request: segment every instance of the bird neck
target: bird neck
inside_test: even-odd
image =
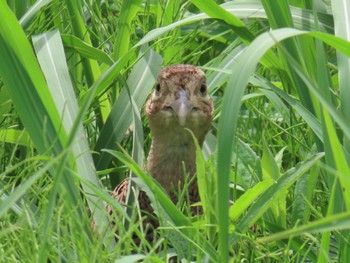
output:
[[[191,134],[186,130],[181,127],[181,128],[165,132],[153,132],[153,138],[150,151],[147,162],[147,169],[152,175],[164,188],[168,189],[171,184],[176,187],[180,184],[182,187],[184,180],[184,171],[191,176],[195,173],[196,169],[195,157],[195,146]]]

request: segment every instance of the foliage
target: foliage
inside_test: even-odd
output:
[[[0,201],[0,262],[43,262],[52,261],[85,262],[134,262],[138,261],[163,262],[173,258],[209,262],[273,261],[346,262],[350,253],[350,156],[350,103],[350,80],[348,74],[350,66],[350,5],[347,0],[244,0],[227,1],[201,0],[124,0],[117,1],[21,0],[0,0]],[[215,117],[202,151],[197,149],[197,173],[204,215],[191,218],[186,202],[186,187],[177,205],[173,204],[159,185],[142,169],[144,157],[148,153],[151,137],[142,109],[162,66],[182,63],[198,65],[206,71],[211,95],[215,102]],[[109,193],[122,179],[130,175],[134,184],[147,192],[161,222],[153,245],[148,242],[132,197],[128,202],[129,210],[116,202]],[[113,211],[111,216],[105,208],[107,204]],[[141,241],[135,245],[135,236]]]

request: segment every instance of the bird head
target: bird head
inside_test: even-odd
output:
[[[205,75],[203,71],[196,67],[191,65],[177,65],[163,68],[158,77],[156,86],[146,105],[146,113],[153,133],[159,129],[163,131],[168,129],[185,128],[189,128],[196,134],[197,130],[204,134],[209,130],[213,112],[213,103],[208,93]]]

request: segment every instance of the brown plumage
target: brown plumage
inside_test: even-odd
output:
[[[185,128],[190,129],[198,139],[200,145],[202,146],[205,136],[210,127],[213,113],[213,103],[207,92],[206,80],[204,72],[195,66],[189,65],[175,65],[164,68],[160,73],[157,80],[157,84],[153,93],[148,100],[146,104],[145,111],[153,137],[150,152],[147,161],[147,170],[166,190],[173,202],[177,204],[177,198],[174,189],[182,188],[184,184],[184,167],[190,178],[196,173],[195,156],[195,147],[192,136]],[[114,195],[118,201],[125,202],[127,193],[128,181],[124,180],[114,191]],[[150,202],[145,193],[141,191],[138,199],[141,210],[145,210],[151,212]],[[196,180],[189,186],[189,198],[191,203],[198,202],[199,197]]]

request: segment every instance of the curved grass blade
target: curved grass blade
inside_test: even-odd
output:
[[[60,154],[67,139],[67,134],[60,128],[60,117],[50,93],[43,75],[35,57],[32,49],[22,29],[4,1],[0,1],[0,15],[2,19],[6,19],[6,23],[0,23],[0,51],[2,58],[0,65],[0,74],[4,83],[8,87],[8,91],[19,115],[34,144],[41,154],[47,153]]]
[[[343,54],[337,51],[338,70],[339,86],[340,91],[341,109],[347,121],[350,122],[350,103],[347,102],[350,96],[350,82],[349,78],[350,64],[350,58]],[[350,2],[346,0],[332,0],[332,8],[335,24],[335,35],[348,41],[350,41]],[[344,142],[344,146],[347,151],[350,152],[350,139],[345,138]]]
[[[189,0],[209,16],[213,18],[219,19],[224,21],[232,27],[233,27],[234,31],[238,34],[244,43],[249,43],[254,39],[254,35],[250,32],[246,26],[242,21],[232,14],[230,13],[222,7],[217,4],[212,0]]]
[[[237,60],[232,69],[232,74],[229,81],[223,101],[223,107],[218,126],[218,162],[217,166],[218,182],[218,191],[222,200],[228,200],[229,190],[228,188],[231,159],[233,146],[233,135],[235,131],[239,114],[241,100],[243,96],[244,90],[258,62],[269,49],[279,42],[289,37],[305,34],[316,37],[329,44],[348,55],[350,55],[350,43],[333,36],[318,32],[309,32],[296,30],[296,29],[285,28],[264,33],[257,37],[251,44],[242,54]],[[228,240],[228,201],[221,201],[219,204],[218,218],[219,216],[220,243],[227,248]],[[335,112],[332,116],[344,128],[348,126]],[[328,106],[327,110],[332,110]]]
[[[83,57],[94,60],[102,62],[110,66],[113,64],[113,60],[104,52],[90,45],[78,38],[74,36],[70,35],[62,35],[61,37],[65,47],[75,50],[78,53]]]
[[[299,164],[295,168],[288,171],[280,177],[259,196],[251,205],[247,212],[236,226],[236,232],[244,232],[248,228],[253,225],[258,218],[270,207],[278,193],[281,193],[287,189],[301,176],[305,173],[319,161],[325,155],[322,153],[310,156],[306,161]]]
[[[231,14],[237,17],[242,19],[251,18],[267,18],[266,14],[261,4],[255,2],[250,4],[242,2],[237,3],[235,1],[222,4],[221,7]],[[145,44],[156,39],[166,33],[176,28],[177,27],[182,26],[199,21],[199,20],[211,18],[207,14],[202,13],[200,14],[192,15],[188,17],[178,21],[166,26],[154,29],[149,32],[137,43],[135,47],[144,45]],[[315,21],[314,20],[312,11],[306,10],[304,9],[291,7],[291,14],[296,25],[298,29],[311,30],[314,28]],[[333,24],[333,20],[332,16],[325,14],[318,14],[318,18],[320,19],[320,29],[323,29],[323,32],[333,33],[334,28]]]
[[[122,2],[118,24],[118,28],[116,40],[114,44],[114,48],[113,57],[116,61],[118,59],[129,50],[130,36],[131,27],[132,29],[131,23],[137,12],[140,7],[142,0],[123,0]]]
[[[82,40],[89,45],[92,45],[85,23],[83,16],[83,10],[82,1],[75,1],[65,0],[66,7],[69,14],[69,18],[71,22],[70,25],[76,37]],[[93,85],[101,75],[100,69],[96,60],[86,59],[82,61],[83,65],[84,75],[89,86]],[[100,107],[98,109],[100,112],[103,122],[105,122],[110,112],[110,105],[108,102],[107,94],[102,94],[99,98]]]
[[[288,230],[281,232],[268,236],[257,239],[258,242],[271,242],[283,239],[287,239],[293,236],[301,235],[306,233],[325,232],[336,231],[350,229],[350,212],[346,212],[344,213],[338,214],[326,217],[326,218],[309,223],[309,224],[294,228],[295,229]]]
[[[112,149],[124,138],[125,134],[131,123],[132,119],[132,110],[128,96],[128,90],[123,89],[113,107],[110,115],[102,130],[98,140],[94,149],[98,152],[105,148]],[[135,102],[139,110],[140,110],[154,84],[162,63],[162,58],[157,53],[150,49],[135,65],[127,81],[127,85],[131,96]],[[97,170],[105,169],[111,161],[111,156],[106,153],[102,153],[95,161]]]
[[[33,146],[31,142],[31,140],[28,134],[25,130],[7,129],[0,129],[0,141],[10,143],[16,144],[24,146],[31,147]]]
[[[75,156],[74,161],[77,168],[78,175],[82,178],[89,181],[95,185],[101,187],[100,183],[97,178],[87,139],[83,128],[81,119],[77,119],[79,108],[69,74],[62,43],[59,32],[57,30],[32,37],[33,38],[34,47],[37,53],[38,59],[44,72],[50,91],[55,99],[55,104],[59,112],[61,112],[62,125],[68,134],[75,139],[69,139],[73,141],[72,150]],[[103,202],[92,193],[89,188],[82,183],[83,189],[96,225],[98,232],[102,233],[109,224],[106,219]],[[77,126],[77,130],[72,130],[75,127],[74,122],[80,122]]]
[[[19,21],[19,22],[24,29],[26,29],[27,28],[34,17],[40,10],[43,7],[53,1],[51,0],[39,0],[35,2],[27,12],[23,15]]]

